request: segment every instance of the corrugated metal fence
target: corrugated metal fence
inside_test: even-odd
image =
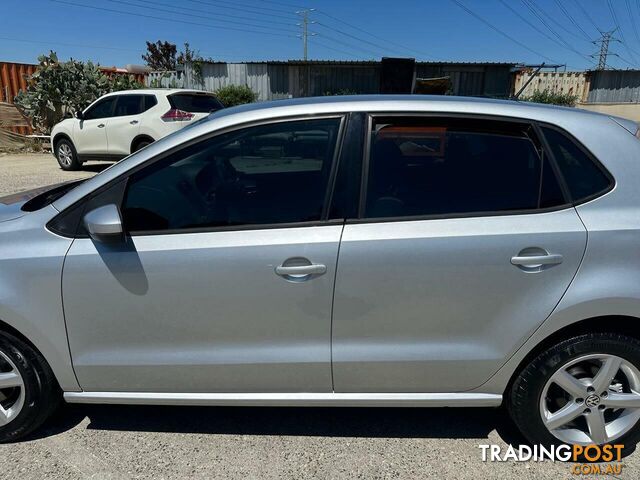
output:
[[[36,69],[36,65],[15,63],[0,62],[0,102],[14,103],[14,97],[22,90],[26,89],[27,85],[27,78],[34,73]],[[29,134],[33,132],[29,125],[22,127],[14,127],[10,129],[16,133],[25,134]]]
[[[587,98],[587,103],[612,103],[635,102],[640,102],[640,71],[634,70],[624,71],[618,70],[591,71],[590,89]]]
[[[219,63],[205,63],[201,65],[200,74],[196,74],[193,69],[188,67],[182,72],[153,72],[147,76],[147,85],[154,87],[190,88],[214,91],[221,87],[229,85],[247,85],[257,94],[260,101],[311,96],[331,95],[340,93],[371,94],[380,92],[381,67],[379,62],[310,62]],[[511,64],[494,65],[480,64],[444,64],[416,63],[416,77],[421,78],[429,78],[447,76],[451,78],[453,94],[458,95],[477,96],[506,97],[510,94],[511,84]]]

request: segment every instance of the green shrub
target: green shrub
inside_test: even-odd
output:
[[[229,85],[220,88],[214,92],[217,98],[222,102],[225,107],[230,107],[255,102],[259,96],[246,85]]]
[[[575,106],[578,99],[578,95],[573,95],[566,93],[559,93],[546,90],[541,91],[536,91],[530,96],[526,97],[522,97],[522,100],[531,102],[567,106]]]
[[[89,61],[85,62],[77,61],[72,59],[66,62],[59,61],[54,51],[49,54],[38,57],[39,65],[35,73],[29,78],[27,90],[19,93],[15,98],[15,103],[31,121],[35,131],[42,133],[48,133],[53,125],[85,108],[96,99],[105,94],[114,91],[142,87],[133,76],[125,75],[114,75],[110,77],[99,70],[98,66]]]

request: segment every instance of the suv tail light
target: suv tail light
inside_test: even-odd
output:
[[[194,116],[194,114],[182,110],[176,109],[171,109],[162,116],[161,119],[166,122],[186,121],[190,121]]]

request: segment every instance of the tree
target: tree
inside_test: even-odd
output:
[[[101,72],[97,65],[90,62],[83,62],[71,59],[66,62],[59,61],[55,52],[51,51],[48,55],[41,55],[38,59],[39,65],[35,73],[29,78],[27,90],[20,92],[15,98],[15,103],[30,119],[35,130],[47,134],[51,127],[65,118],[71,116],[77,111],[85,108],[96,99],[105,94],[112,91],[142,87],[133,76],[114,75],[110,77]]]
[[[176,55],[177,51],[176,45],[166,41],[161,41],[159,40],[154,43],[146,41],[147,53],[142,55],[142,58],[151,69],[158,71],[168,71],[175,70],[177,65]]]
[[[254,92],[246,85],[238,86],[240,85],[230,85],[220,88],[214,92],[217,98],[222,102],[225,107],[229,107],[244,104],[251,103],[257,100],[258,95]]]

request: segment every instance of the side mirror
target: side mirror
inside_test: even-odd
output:
[[[82,111],[78,111],[75,113],[75,117],[80,120],[82,120],[84,119],[84,115]]]
[[[123,241],[124,237],[124,233],[119,208],[114,204],[109,204],[90,211],[84,217],[84,224],[91,238],[96,241],[104,243],[115,243]]]

